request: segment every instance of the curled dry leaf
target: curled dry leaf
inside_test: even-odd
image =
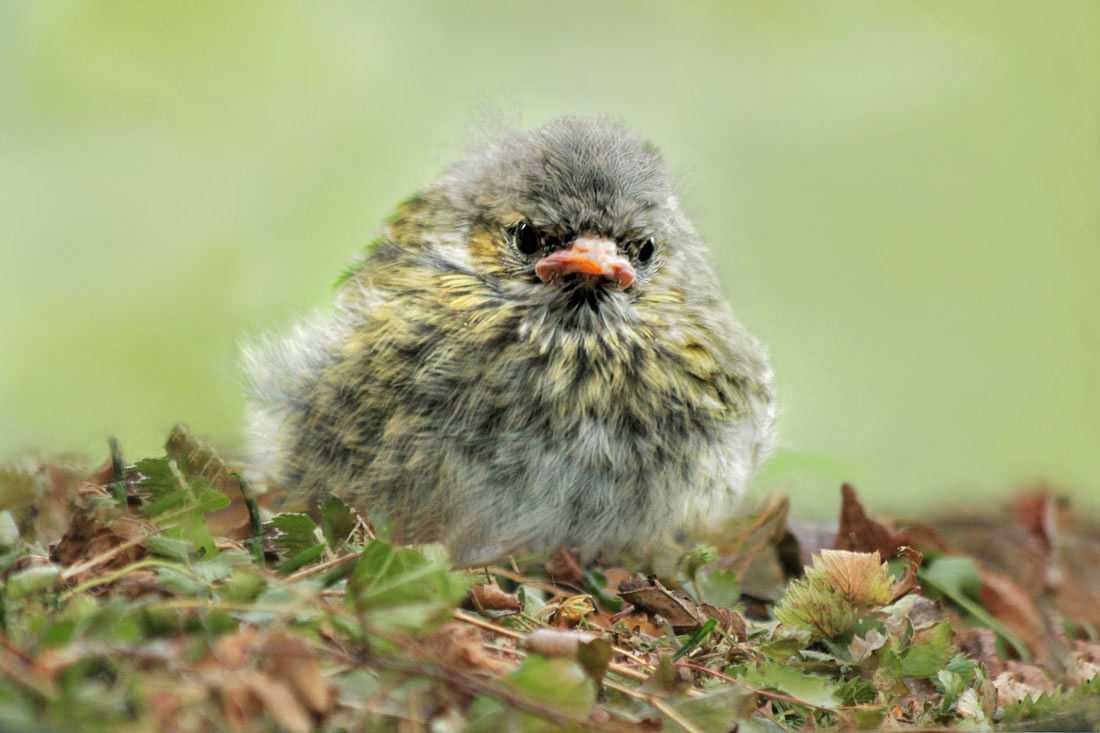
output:
[[[898,549],[898,554],[905,556],[908,561],[908,565],[902,578],[893,584],[890,590],[890,598],[888,602],[892,603],[916,589],[917,572],[923,560],[923,554],[911,547],[905,546]]]
[[[563,600],[550,615],[550,624],[574,626],[587,616],[595,612],[596,608],[592,598],[587,595],[576,595]]]
[[[659,615],[669,622],[676,629],[681,628],[694,629],[699,627],[705,620],[700,621],[697,604],[683,591],[671,591],[665,588],[654,575],[646,576],[639,573],[628,581],[620,582],[619,593],[624,601],[643,611]]]
[[[491,611],[505,611],[515,613],[522,611],[522,605],[514,595],[504,592],[496,583],[494,582],[472,586],[463,606],[480,612]]]
[[[741,640],[746,632],[745,619],[734,611],[707,604],[698,604],[687,594],[682,591],[666,589],[654,575],[646,576],[638,573],[634,577],[619,583],[619,594],[625,602],[642,611],[660,616],[666,620],[676,633],[685,633],[697,630],[711,618],[717,619],[719,627]]]

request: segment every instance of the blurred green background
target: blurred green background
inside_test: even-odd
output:
[[[784,450],[760,482],[792,491],[798,514],[834,513],[840,480],[853,480],[874,510],[925,510],[941,502],[979,508],[1032,481],[1048,481],[1097,508],[1100,483],[1100,6],[1095,0],[920,2],[482,2],[446,3],[125,1],[53,0],[0,4],[0,459],[27,449],[105,455],[105,436],[116,433],[131,458],[154,452],[177,420],[232,449],[241,445],[242,402],[236,343],[330,302],[332,284],[347,258],[368,242],[391,209],[485,135],[567,114],[598,112],[618,118],[660,144],[683,182],[684,198],[718,257],[721,274],[743,320],[770,346],[781,390]]]

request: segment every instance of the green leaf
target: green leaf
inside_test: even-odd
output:
[[[582,578],[584,588],[596,601],[601,607],[614,613],[618,613],[622,609],[623,601],[620,596],[608,594],[605,590],[607,581],[605,576],[597,570],[591,569],[583,571]]]
[[[350,537],[358,522],[356,515],[340,498],[333,494],[328,494],[322,503],[321,508],[323,533],[328,544],[331,548],[336,549]]]
[[[837,686],[834,682],[823,676],[802,671],[792,665],[768,661],[760,665],[747,667],[740,679],[748,685],[776,690],[810,704],[825,707],[835,707],[839,701],[835,694]]]
[[[756,694],[740,685],[730,684],[698,697],[678,700],[672,705],[679,717],[687,721],[700,731],[718,733],[740,729],[737,723],[750,717],[755,710]],[[679,730],[678,724],[666,717],[665,731]]]
[[[189,596],[205,596],[209,594],[208,586],[200,580],[173,568],[157,567],[155,570],[158,580],[166,589],[175,594]]]
[[[280,575],[286,576],[305,566],[310,564],[316,561],[322,557],[326,548],[325,543],[318,543],[289,558],[279,566],[279,571]]]
[[[953,632],[949,622],[944,621],[933,628],[930,633],[925,632],[915,637],[909,649],[901,659],[901,672],[903,677],[917,678],[934,676],[938,670],[942,669],[956,653],[957,649],[952,643]]]
[[[267,588],[268,579],[264,574],[248,567],[237,567],[232,570],[229,582],[221,589],[221,593],[225,599],[232,602],[241,603],[251,601]]]
[[[132,466],[130,470],[135,471],[141,475],[136,485],[140,492],[146,495],[146,501],[154,503],[162,497],[179,490],[185,488],[180,475],[173,463],[168,457],[142,459]]]
[[[791,583],[779,606],[774,609],[774,615],[783,624],[809,629],[819,638],[830,638],[841,635],[852,628],[856,620],[854,609],[846,602],[841,592],[824,586],[820,583],[811,583],[804,579]]]
[[[185,562],[192,560],[196,552],[196,546],[188,540],[171,537],[162,534],[149,537],[143,544],[149,553],[170,559]]]
[[[708,572],[701,574],[701,586],[707,602],[719,607],[728,608],[738,603],[740,596],[740,585],[735,574],[730,570],[722,568],[715,568]]]
[[[599,684],[608,668],[612,657],[612,645],[610,640],[605,638],[597,638],[589,641],[579,641],[577,647],[577,659],[595,683]]]
[[[573,660],[561,658],[547,659],[533,653],[513,672],[501,681],[503,685],[528,700],[558,711],[566,718],[582,721],[588,716],[596,700],[596,689],[582,667]],[[470,709],[471,724],[466,731],[488,731],[517,730],[527,732],[559,730],[559,726],[532,713],[513,710],[508,712],[498,700],[483,695],[475,700]]]
[[[964,556],[941,556],[918,570],[918,578],[926,587],[943,595],[968,612],[983,625],[987,626],[1009,643],[1024,662],[1032,658],[1030,651],[1016,635],[999,621],[980,604],[981,578],[972,558]]]
[[[317,544],[318,539],[316,522],[307,514],[301,513],[284,513],[276,515],[263,526],[277,531],[272,540],[280,555],[291,558],[296,556]]]
[[[718,622],[715,618],[711,618],[701,627],[688,638],[681,647],[672,657],[672,661],[677,661],[692,650],[701,644],[713,631]]]
[[[47,564],[24,569],[14,574],[6,581],[5,592],[9,599],[18,599],[44,591],[54,589],[60,581],[62,569],[59,565]]]
[[[378,539],[367,545],[348,581],[347,601],[359,611],[368,615],[370,624],[383,628],[392,628],[414,633],[426,633],[439,623],[449,618],[450,613],[465,596],[471,583],[469,575],[451,570],[450,559],[444,554],[430,561],[419,551],[407,548],[398,548]]]
[[[861,705],[873,703],[877,699],[878,691],[870,680],[860,677],[855,677],[845,682],[836,688],[833,693],[837,700],[844,705]]]

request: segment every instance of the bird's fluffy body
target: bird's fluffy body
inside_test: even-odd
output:
[[[440,541],[450,546],[458,564],[480,564],[525,547],[578,545],[589,555],[600,548],[644,547],[718,509],[727,512],[773,444],[774,407],[769,366],[757,341],[737,322],[720,289],[708,251],[680,209],[657,150],[615,125],[596,119],[568,118],[497,143],[450,170],[400,207],[339,288],[335,315],[315,318],[250,353],[254,456],[279,486],[308,502],[331,490],[361,509],[379,508],[397,519],[404,541]],[[583,237],[614,242],[629,278],[536,272],[536,260]],[[525,253],[518,248],[521,226],[538,233],[539,252]]]

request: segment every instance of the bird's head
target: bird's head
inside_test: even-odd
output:
[[[439,181],[437,191],[449,198],[449,209],[462,217],[467,253],[475,269],[508,296],[568,311],[587,310],[596,312],[609,303],[621,314],[648,293],[679,285],[685,249],[698,240],[679,208],[658,149],[613,123],[595,118],[566,118],[532,131],[504,139],[454,167]]]

